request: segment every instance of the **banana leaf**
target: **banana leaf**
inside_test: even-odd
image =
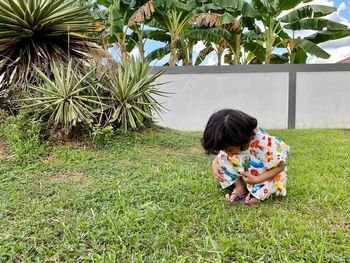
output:
[[[165,43],[169,43],[170,41],[170,36],[166,31],[158,30],[146,30],[142,31],[142,39],[145,40],[149,39],[162,42]],[[131,52],[135,46],[136,43],[140,41],[139,37],[134,30],[128,37],[127,45],[126,47],[128,52]]]
[[[292,64],[306,64],[308,56],[306,52],[302,49],[298,49],[298,51],[294,53],[291,54],[291,56],[294,56],[294,63]]]
[[[289,53],[284,53],[282,54],[272,54],[270,60],[270,64],[287,64],[289,61]]]
[[[257,17],[257,16],[259,13],[250,3],[244,2],[243,6],[241,10],[242,17],[253,18]]]
[[[320,31],[309,36],[304,38],[304,39],[312,42],[316,44],[322,43],[325,42],[332,40],[335,40],[350,36],[350,29],[345,29],[347,30],[335,31]]]
[[[286,29],[295,30],[293,31],[300,30],[324,30],[325,28],[329,31],[334,31],[348,29],[347,25],[342,24],[337,22],[326,19],[318,18],[306,18],[308,19],[304,19],[297,21],[295,21],[291,23],[284,26]]]
[[[223,36],[223,35],[211,29],[193,29],[185,32],[183,35],[185,37],[196,40],[209,41],[209,42],[218,43],[219,41]]]
[[[268,1],[260,0],[252,0],[252,3],[254,7],[259,13],[258,19],[261,16],[265,17],[266,16],[271,15],[275,15],[277,11],[272,7]]]
[[[226,12],[221,16],[221,24],[229,24],[235,21],[236,20],[235,17],[230,14]]]
[[[117,33],[122,33],[124,28],[123,17],[123,16],[121,13],[119,8],[115,5],[113,5],[110,9],[110,27],[111,33],[109,34],[113,35]]]
[[[162,58],[170,53],[170,47],[168,44],[167,46],[159,48],[155,50],[154,50],[147,55],[145,59],[146,59],[146,61],[152,62],[154,60],[158,60],[162,59]]]
[[[189,12],[193,9],[191,7],[189,4],[182,2],[178,0],[158,0],[154,2],[154,7],[161,11],[172,9],[176,9]]]
[[[292,9],[293,8],[294,8],[301,3],[306,3],[314,1],[312,0],[276,0],[272,2],[276,2],[275,7],[279,12]],[[270,0],[269,2],[271,2]]]
[[[195,8],[193,11],[194,14],[202,13],[213,12],[213,11],[216,12],[224,9],[220,6],[218,6],[212,3],[208,3],[210,4],[205,4]]]
[[[334,12],[338,9],[337,8],[329,6],[321,5],[309,5],[297,9],[278,19],[280,21],[285,23],[289,23],[297,21],[306,18],[316,18],[325,16]]]
[[[223,8],[231,8],[237,10],[242,10],[244,5],[245,0],[238,0],[234,1],[230,0],[213,0],[213,3],[217,6],[219,6]]]
[[[260,61],[265,61],[265,49],[260,45],[255,42],[251,42],[249,43],[245,43],[244,45],[244,49],[246,52],[250,52],[254,54],[259,60]]]
[[[295,39],[296,46],[297,48],[299,47],[309,54],[320,58],[327,59],[330,57],[330,54],[325,51],[314,43],[305,39],[303,39],[297,38],[299,39]]]
[[[149,39],[166,43],[166,42],[170,42],[170,36],[166,31],[160,30],[145,30],[144,33],[144,38],[145,38]]]
[[[215,50],[214,49],[212,46],[208,46],[206,47],[200,51],[196,59],[195,64],[196,66],[200,65],[211,52]]]

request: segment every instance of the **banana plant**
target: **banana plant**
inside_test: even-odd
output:
[[[237,64],[245,63],[242,57],[242,49],[247,39],[246,32],[252,31],[256,32],[260,30],[255,23],[255,17],[257,14],[256,10],[247,2],[243,1],[222,1],[218,0],[204,5],[199,9],[204,12],[199,14],[196,17],[196,24],[201,26],[210,27],[214,26],[210,31],[217,32],[221,37],[215,42],[211,42],[218,56],[218,64],[221,65],[221,58],[224,52],[228,50],[228,54],[225,55],[225,62]],[[203,54],[207,53],[210,49],[208,46],[211,43],[207,43],[207,46],[204,50],[204,52],[200,54],[199,59],[201,60]]]
[[[144,15],[132,20],[130,19],[129,24],[133,26],[137,23],[144,23],[150,21],[146,24],[151,28],[156,28],[156,30],[148,30],[144,31],[144,39],[152,39],[165,43],[165,47],[153,51],[147,55],[146,60],[151,61],[155,59],[159,59],[170,53],[169,65],[175,66],[181,59],[184,65],[192,65],[192,61],[193,47],[200,33],[192,30],[191,26],[188,22],[195,12],[196,10],[196,3],[179,0],[157,0],[152,1],[154,10],[151,21],[147,20],[148,17]],[[138,34],[136,39],[141,39],[142,35]],[[140,54],[144,54],[143,53],[140,49]],[[138,14],[141,11],[137,11]],[[185,45],[186,42],[189,45]]]
[[[299,4],[312,2],[309,0],[276,0],[274,1],[252,0],[252,4],[259,14],[256,18],[262,22],[264,29],[263,37],[265,52],[265,63],[270,64],[273,50],[277,47],[286,47],[290,55],[290,63],[305,63],[308,54],[327,59],[331,56],[318,46],[317,43],[312,41],[312,36],[304,38],[294,38],[294,32],[307,29],[317,31],[316,35],[313,35],[314,39],[321,34],[327,32],[326,35],[330,32],[338,32],[332,37],[335,39],[348,36],[348,31],[347,26],[337,22],[326,19],[323,17],[336,11],[336,8],[322,5],[308,5],[295,9]],[[286,30],[292,30],[293,36],[289,36]],[[323,39],[331,40],[332,38],[323,37]],[[288,12],[287,14],[282,16],[282,12]]]
[[[108,28],[109,26],[109,43],[116,43],[120,48],[122,58],[122,62],[125,63],[130,57],[128,50],[128,45],[130,45],[130,41],[134,44],[131,39],[131,34],[134,32],[140,33],[141,29],[137,24],[139,22],[143,19],[149,19],[153,12],[153,1],[151,0],[146,1],[142,0],[98,0],[98,4],[105,6],[109,11]]]
[[[154,18],[155,22],[151,23],[151,27],[153,25],[169,33],[170,37],[170,41],[169,45],[170,53],[169,65],[174,66],[177,62],[178,58],[177,53],[177,42],[184,32],[189,29],[189,25],[188,21],[192,16],[192,12],[193,10],[191,5],[185,1],[175,0],[169,0],[167,1],[163,0],[159,0],[154,3],[156,10],[154,14]]]
[[[191,28],[186,30],[182,35],[178,37],[176,44],[176,59],[177,65],[181,63],[188,66],[197,65],[198,60],[194,61],[193,53],[193,49],[195,45],[198,41],[203,41],[207,43],[215,43],[219,41],[222,37],[221,32],[208,29]],[[162,41],[165,45],[165,46],[152,51],[146,56],[146,60],[149,61],[158,60],[171,53],[170,43],[170,37],[165,31],[161,31],[164,37],[158,39],[154,38],[154,40]],[[169,62],[164,65],[169,65]],[[203,60],[206,58],[204,56]]]
[[[159,41],[165,43],[170,43],[170,36],[167,32],[167,31],[159,29],[145,29],[146,25],[144,24],[140,24],[132,27],[133,31],[130,35],[130,40],[127,45],[127,51],[130,52],[136,47],[138,48],[139,52],[140,61],[143,62],[147,61],[151,62],[151,61],[160,57],[163,57],[158,55],[145,56],[145,47],[146,41],[151,40]],[[153,59],[149,60],[150,57],[154,57]]]
[[[151,52],[147,57],[148,60],[158,59],[170,53],[169,65],[173,66],[182,62],[182,65],[193,65],[193,46],[199,41],[218,42],[220,38],[219,34],[211,30],[206,30],[206,28],[201,28],[201,24],[197,20],[202,18],[200,14],[212,7],[211,1],[195,0],[188,1],[178,0],[155,0],[154,5],[155,11],[152,17],[153,19],[148,25],[151,27],[158,28],[157,35],[161,39],[153,38],[155,40],[159,40],[165,43],[165,46]],[[228,19],[229,14],[224,14],[223,19]],[[209,17],[210,21],[216,24],[213,18]]]
[[[326,15],[328,15],[336,11],[335,7],[319,5],[308,5],[294,10],[279,19],[282,23],[288,23],[283,27],[293,31],[293,36],[295,31],[310,29],[318,31],[316,33],[303,39],[299,37],[297,38],[294,37],[285,41],[287,45],[290,56],[290,63],[305,63],[307,58],[307,53],[323,58],[329,58],[330,55],[318,46],[317,44],[327,41],[346,37],[350,35],[350,29],[345,25],[329,20],[322,18]],[[316,41],[316,37],[321,35],[328,35],[328,37],[322,39],[322,41]]]

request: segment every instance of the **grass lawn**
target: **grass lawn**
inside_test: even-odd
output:
[[[251,208],[240,203],[232,205],[223,200],[223,192],[212,178],[209,166],[212,156],[207,156],[202,152],[199,141],[201,133],[183,133],[165,129],[155,128],[144,132],[122,136],[102,147],[94,147],[72,144],[53,148],[47,156],[33,164],[25,166],[6,160],[4,150],[0,167],[0,261],[28,262],[32,261],[51,262],[220,262],[350,262],[350,213],[349,209],[350,175],[350,131],[340,130],[274,130],[269,133],[282,137],[291,147],[291,155],[288,161],[288,176],[287,197],[267,201]]]

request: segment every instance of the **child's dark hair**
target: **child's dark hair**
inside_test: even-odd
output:
[[[254,131],[257,127],[257,120],[242,111],[230,109],[223,109],[213,114],[209,119],[204,132],[202,140],[201,140],[203,148],[205,149],[208,154],[213,153],[214,155],[217,151],[222,150],[230,146],[243,147],[247,145],[250,140],[253,135],[254,137]]]

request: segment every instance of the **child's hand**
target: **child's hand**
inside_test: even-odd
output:
[[[244,172],[242,174],[241,172],[242,178],[247,184],[256,184],[260,182],[258,181],[256,176],[251,175],[250,173]]]
[[[212,163],[212,170],[214,178],[220,182],[226,181],[225,180],[225,176],[223,171],[220,166],[218,162],[215,157]]]
[[[242,177],[245,182],[249,184],[257,184],[267,180],[271,179],[275,176],[282,172],[285,168],[285,162],[281,161],[277,166],[264,172],[258,176],[253,176],[252,174],[244,172],[242,173]]]

